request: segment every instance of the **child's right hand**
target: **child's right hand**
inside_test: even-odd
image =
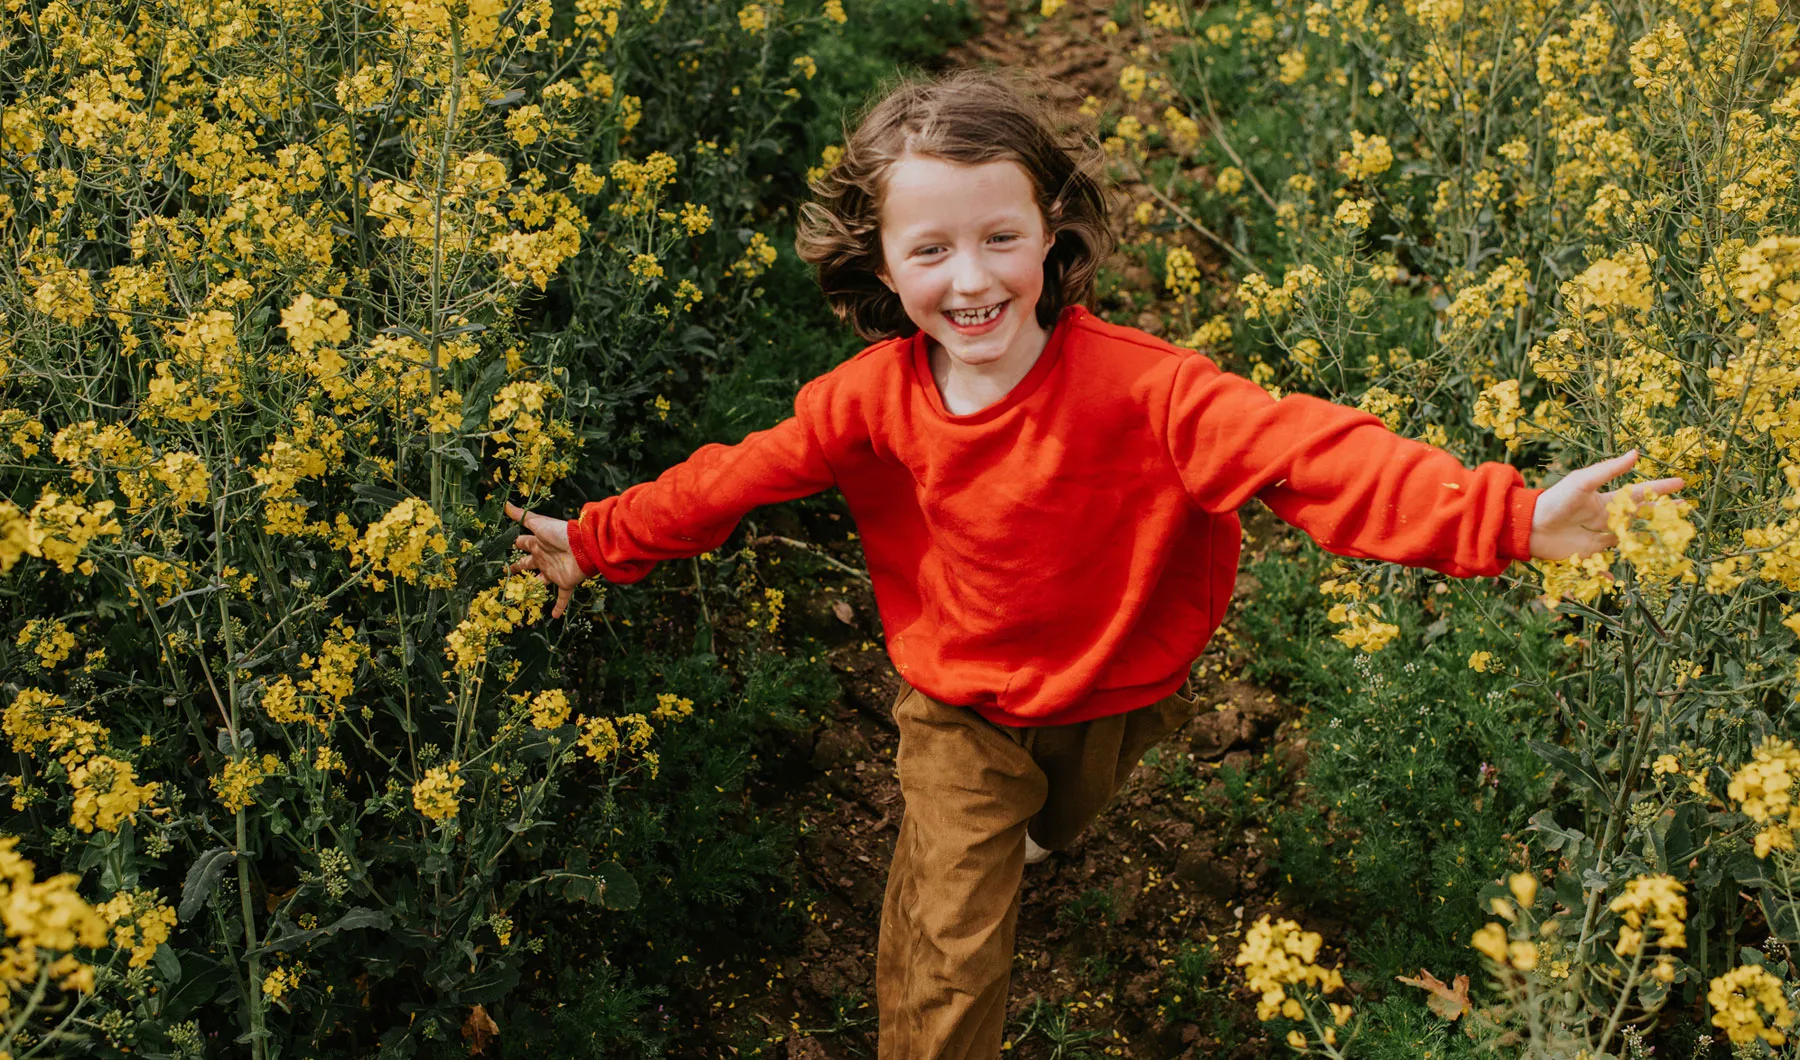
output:
[[[575,589],[586,579],[569,546],[567,520],[525,511],[509,501],[505,506],[506,516],[518,523],[527,531],[515,539],[515,548],[528,554],[507,568],[510,574],[534,570],[546,584],[557,587],[558,592],[552,611],[552,618],[560,618],[565,612]]]

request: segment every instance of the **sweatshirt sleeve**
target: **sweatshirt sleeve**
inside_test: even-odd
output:
[[[751,508],[809,495],[833,487],[835,479],[824,450],[809,421],[808,398],[816,383],[807,383],[796,399],[796,414],[769,429],[752,433],[736,445],[707,444],[651,482],[639,483],[613,497],[585,504],[568,526],[571,550],[586,575],[602,574],[613,583],[631,583],[643,578],[659,561],[693,556],[720,546]]]
[[[1486,462],[1471,470],[1442,449],[1396,435],[1372,414],[1305,395],[1290,395],[1278,401],[1252,381],[1223,371],[1202,355],[1185,356],[1175,371],[1167,408],[1167,444],[1189,495],[1204,509],[1215,514],[1235,510],[1254,496],[1332,553],[1426,567],[1456,577],[1496,576],[1513,560],[1530,560],[1529,537],[1539,490],[1526,488],[1516,467]]]

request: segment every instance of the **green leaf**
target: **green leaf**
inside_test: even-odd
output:
[[[320,937],[328,936],[344,931],[370,927],[385,930],[392,925],[392,917],[387,912],[361,907],[354,907],[331,923],[323,927],[305,930],[289,931],[267,940],[264,945],[251,953],[256,954],[289,950]]]
[[[1549,851],[1558,851],[1566,845],[1577,848],[1585,835],[1580,831],[1563,827],[1555,822],[1553,810],[1543,809],[1529,819],[1528,829],[1539,832],[1545,836],[1542,842],[1545,849]]]
[[[166,943],[160,943],[154,953],[153,960],[165,983],[172,985],[180,983],[182,976],[182,970],[179,958],[173,949]]]
[[[1595,793],[1603,799],[1610,799],[1607,784],[1594,765],[1592,758],[1584,752],[1579,756],[1564,748],[1538,740],[1527,740],[1526,745],[1553,766],[1561,770],[1570,781]]]
[[[604,908],[614,910],[629,910],[636,907],[640,899],[639,887],[623,867],[615,862],[600,866],[596,873],[600,886],[599,899]]]
[[[204,851],[190,868],[185,880],[178,909],[178,921],[185,923],[192,919],[210,895],[229,860],[235,855],[231,848],[221,846]]]

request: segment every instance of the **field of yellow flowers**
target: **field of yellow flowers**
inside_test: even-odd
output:
[[[1626,6],[1583,0],[1344,0],[1198,5],[1172,0],[1136,5],[1084,30],[1123,60],[1113,88],[1089,98],[1121,175],[1134,184],[1133,246],[1164,281],[1155,303],[1175,335],[1236,365],[1273,391],[1305,390],[1350,403],[1466,459],[1515,462],[1533,485],[1629,448],[1644,454],[1634,476],[1684,476],[1681,498],[1610,511],[1617,549],[1568,562],[1521,565],[1493,586],[1467,585],[1368,563],[1314,561],[1318,585],[1305,591],[1350,659],[1343,687],[1317,690],[1310,818],[1329,838],[1294,837],[1288,858],[1319,907],[1405,917],[1349,949],[1410,983],[1457,1029],[1433,1036],[1437,1056],[1490,1048],[1537,1057],[1789,1055],[1797,979],[1789,948],[1800,941],[1794,798],[1800,471],[1793,421],[1800,362],[1800,38],[1793,6],[1773,0],[1667,0]],[[1296,1052],[1408,1056],[1391,1011],[1363,1021],[1302,924],[1261,922],[1237,955],[1265,1018]],[[1446,837],[1398,846],[1380,835],[1410,810],[1446,833],[1473,827],[1509,797],[1518,809],[1499,846]],[[1503,711],[1522,754],[1479,762],[1466,751]],[[1476,987],[1446,985],[1454,970],[1475,974]],[[1054,23],[1065,4],[1045,0],[1038,15]],[[1470,883],[1459,867],[1473,860],[1489,870]]]
[[[941,0],[454,0],[368,4],[10,0],[0,35],[0,463],[0,693],[11,815],[0,832],[0,1054],[198,1056],[654,1055],[742,1046],[674,1004],[742,941],[791,950],[812,906],[789,873],[796,837],[748,794],[833,696],[831,676],[793,633],[790,576],[750,543],[608,594],[559,626],[543,622],[543,587],[503,573],[511,537],[501,502],[566,509],[778,416],[796,386],[849,349],[785,246],[809,169],[831,164],[841,116],[899,62],[930,61],[969,26],[966,6]],[[1232,960],[1175,968],[1212,1004],[1246,1006],[1280,1048],[1339,1057],[1792,1057],[1800,917],[1800,756],[1793,707],[1800,654],[1800,33],[1786,0],[1257,0],[1041,1],[1002,14],[1107,56],[1108,79],[1084,103],[1133,199],[1121,232],[1135,261],[1103,284],[1112,312],[1209,352],[1268,387],[1345,400],[1465,458],[1514,461],[1533,484],[1633,447],[1643,476],[1684,475],[1682,498],[1610,513],[1618,549],[1476,586],[1287,547],[1262,551],[1233,633],[1245,677],[1280,690],[1307,712],[1306,782],[1277,800],[1238,775],[1231,809],[1277,836],[1282,905],[1231,930]],[[1034,1002],[1018,1014],[1021,1049],[1079,1055]],[[1307,921],[1356,924],[1328,945]],[[1172,991],[1145,1008],[1198,1013]]]
[[[679,645],[634,638],[597,671],[583,645],[632,625],[631,603],[547,627],[540,583],[503,574],[511,541],[500,505],[571,506],[641,475],[699,431],[750,430],[756,401],[719,413],[700,380],[730,375],[781,334],[822,358],[820,307],[773,319],[804,277],[777,257],[786,210],[851,104],[899,61],[930,56],[959,29],[960,9],[934,0],[668,4],[667,0],[386,0],[370,5],[16,0],[0,26],[0,456],[7,482],[0,508],[0,674],[10,807],[0,860],[6,939],[0,966],[0,1056],[415,1056],[480,1049],[659,1053],[670,1029],[637,1018],[671,970],[619,956],[635,923],[718,931],[718,907],[768,889],[775,840],[733,796],[747,768],[717,754],[775,733],[818,681],[748,652],[723,666],[707,629],[690,622]],[[657,844],[682,832],[645,813],[685,801],[727,836],[732,864],[694,870]],[[742,558],[717,565],[717,605],[777,606]]]

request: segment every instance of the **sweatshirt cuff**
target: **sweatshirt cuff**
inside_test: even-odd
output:
[[[570,549],[585,578],[591,578],[600,573],[600,563],[592,548],[589,534],[580,517],[567,521],[567,532]]]
[[[1531,560],[1530,541],[1533,520],[1538,499],[1544,490],[1518,486],[1513,488],[1507,500],[1507,510],[1500,541],[1500,559],[1525,562]]]

